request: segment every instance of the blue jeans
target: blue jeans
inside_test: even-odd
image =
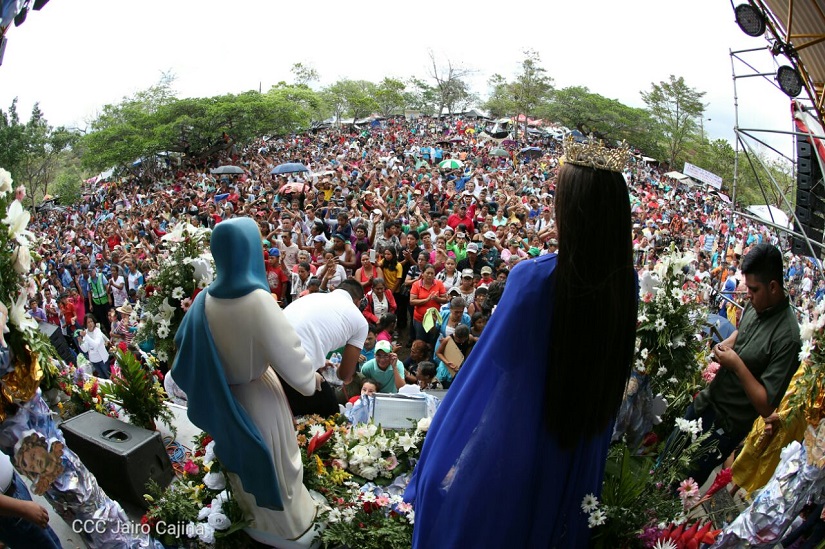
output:
[[[61,549],[61,544],[54,531],[49,526],[42,528],[23,518],[12,516],[0,516],[0,538],[4,543],[13,548],[35,547],[39,549]],[[31,501],[31,496],[21,477],[15,472],[12,482],[16,485],[13,497],[19,500]]]
[[[93,369],[97,376],[103,379],[109,379],[111,374],[109,365],[107,361],[102,361],[100,362],[92,362]]]

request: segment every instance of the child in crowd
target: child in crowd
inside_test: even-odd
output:
[[[437,371],[435,364],[429,361],[423,361],[418,364],[416,371],[416,382],[421,390],[434,389],[443,389],[442,385],[436,377]]]

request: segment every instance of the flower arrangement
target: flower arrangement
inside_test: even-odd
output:
[[[698,487],[692,479],[683,479],[682,475],[692,461],[715,448],[707,449],[700,448],[711,433],[701,433],[701,420],[693,421],[682,420],[678,427],[685,435],[672,441],[667,453],[659,457],[638,455],[624,441],[610,447],[600,501],[592,494],[585,495],[581,505],[582,511],[588,515],[588,524],[594,531],[593,537],[596,547],[653,547],[669,524],[685,522],[701,501]],[[678,496],[674,496],[674,489],[678,485]]]
[[[669,385],[677,385],[680,380],[693,375],[698,366],[697,357],[700,347],[699,336],[702,324],[696,321],[700,316],[700,304],[698,288],[682,270],[695,259],[692,254],[678,252],[672,246],[668,253],[664,255],[654,269],[654,274],[644,276],[640,282],[640,303],[638,320],[635,370],[639,373],[650,376],[652,393],[664,393]]]
[[[387,487],[380,487],[372,483],[361,486],[356,482],[349,481],[345,483],[349,493],[336,501],[332,505],[320,515],[328,524],[321,537],[328,548],[340,545],[365,549],[406,549],[410,547],[415,514],[411,505],[403,501],[402,496],[408,479],[404,479]]]
[[[68,400],[61,399],[56,405],[61,418],[65,420],[92,409],[97,412],[115,418],[119,417],[115,405],[105,400],[100,387],[100,380],[96,377],[88,374],[70,364],[63,367],[56,377],[57,386],[66,396]]]
[[[359,479],[366,481],[373,481],[377,484],[387,484],[396,477],[411,470],[420,452],[420,446],[423,441],[425,431],[418,428],[414,431],[390,431],[371,423],[355,425],[345,431],[335,433],[332,446],[332,457],[338,461],[340,468],[345,469]]]
[[[815,424],[819,421],[825,395],[825,300],[821,300],[814,310],[814,318],[805,320],[801,325],[800,332],[802,346],[799,356],[801,363],[801,373],[794,383],[795,389],[788,400],[789,416],[803,414],[809,423]]]
[[[155,537],[167,545],[190,546],[195,547],[199,544],[232,547],[252,546],[251,540],[241,531],[249,525],[237,502],[232,496],[231,488],[214,453],[214,441],[204,433],[195,438],[195,453],[187,458],[178,477],[166,490],[151,482],[147,488],[149,493],[144,496],[151,505],[141,521],[151,527]],[[169,528],[169,525],[178,525],[178,528]]]
[[[139,321],[136,342],[142,344],[141,348],[154,348],[155,356],[162,362],[170,362],[174,357],[174,337],[182,319],[198,292],[209,285],[214,277],[214,265],[208,250],[211,233],[210,229],[198,228],[182,222],[161,238],[167,247],[167,254],[161,258],[159,270],[148,273],[142,296],[146,298],[144,308],[136,310],[134,321]]]
[[[144,353],[144,365],[140,362],[134,354],[121,348],[117,352],[117,365],[113,366],[110,383],[103,387],[102,392],[105,399],[118,405],[128,414],[130,423],[151,430],[156,428],[155,420],[160,419],[172,428],[174,415],[165,404],[167,396],[162,385],[163,374],[157,369],[156,359]]]

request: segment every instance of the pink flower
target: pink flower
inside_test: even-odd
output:
[[[200,470],[198,466],[191,460],[187,460],[184,465],[184,473],[191,475],[197,475]]]
[[[645,303],[650,303],[653,299],[653,294],[648,292],[649,293],[645,293],[642,297],[642,301]]]
[[[192,303],[192,299],[187,297],[188,298],[184,298],[181,302],[181,307],[184,312],[187,312],[190,307]]]
[[[386,457],[387,464],[386,469],[390,471],[394,470],[398,465],[398,461],[396,457],[394,455],[390,455],[387,459]]]
[[[699,501],[700,495],[699,490],[699,486],[693,478],[688,478],[681,482],[677,491],[685,509],[689,509],[696,505]]]
[[[716,362],[711,362],[701,373],[703,380],[707,383],[712,382],[720,367],[720,364]]]
[[[375,502],[378,506],[384,507],[388,506],[390,502],[389,498],[387,496],[381,495],[382,496],[377,496]]]

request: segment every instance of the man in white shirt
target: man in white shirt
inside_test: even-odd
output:
[[[337,378],[344,384],[349,383],[356,369],[363,345],[368,333],[368,324],[358,306],[364,294],[361,285],[352,279],[346,279],[333,292],[309,294],[293,302],[284,309],[285,316],[295,330],[313,367],[320,371],[329,368],[336,368]],[[305,397],[284,383],[284,388],[294,415],[319,414],[328,416],[338,412],[338,406],[334,390],[330,384],[325,381],[320,392],[310,397]],[[335,366],[325,359],[328,354],[343,347],[340,365]]]

